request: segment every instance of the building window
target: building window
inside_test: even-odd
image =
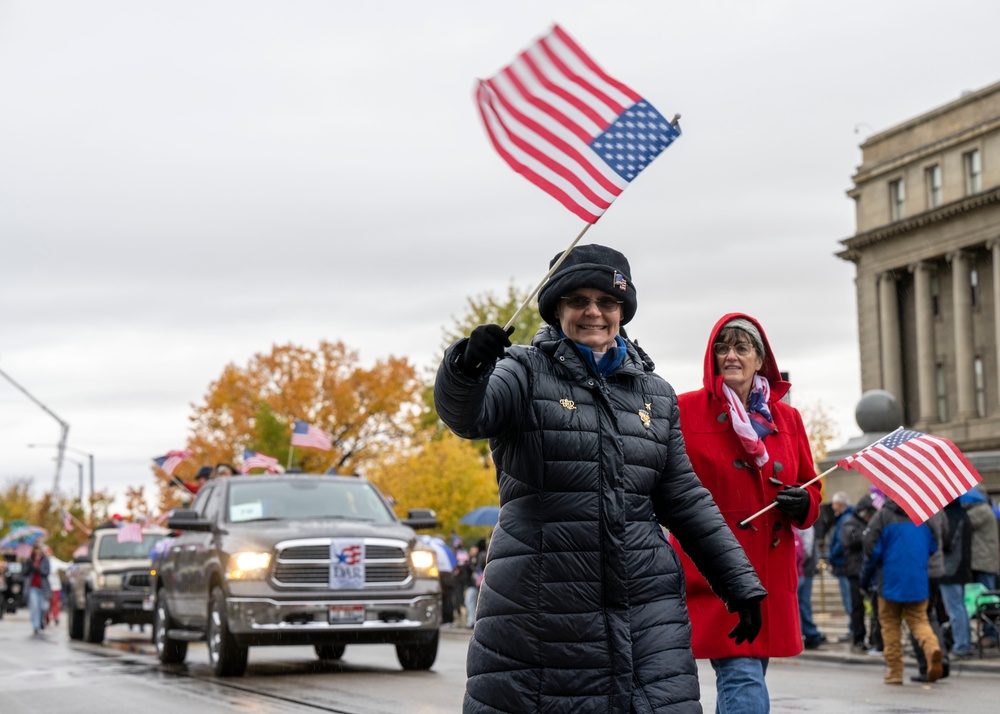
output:
[[[941,363],[936,364],[936,390],[938,418],[939,422],[943,423],[947,422],[948,415],[947,412],[947,406],[946,385],[944,365]]]
[[[979,284],[977,267],[973,266],[970,270],[970,282],[971,304],[973,308],[978,307]]]
[[[890,212],[891,220],[896,221],[904,217],[905,191],[904,183],[902,179],[898,179],[889,183]]]
[[[933,209],[939,207],[942,202],[941,169],[939,165],[935,165],[925,170],[925,177],[927,196],[927,205],[928,209]]]
[[[980,356],[976,356],[974,360],[975,392],[976,414],[981,418],[986,416],[986,406],[985,381],[983,365],[983,361]]]
[[[963,155],[963,160],[965,171],[965,186],[967,195],[977,193],[981,190],[981,156],[978,149],[969,152]]]
[[[940,314],[940,287],[937,273],[935,272],[930,279],[930,286],[932,309],[932,313],[934,317],[938,317]]]

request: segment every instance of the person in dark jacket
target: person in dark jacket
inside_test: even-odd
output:
[[[864,557],[863,544],[864,532],[876,511],[873,505],[871,496],[866,494],[859,501],[853,509],[849,509],[841,520],[839,535],[843,556],[842,566],[834,568],[834,573],[847,578],[850,596],[850,631],[852,638],[851,650],[856,653],[867,653],[866,639],[864,598],[860,586],[860,579]]]
[[[955,500],[945,506],[946,526],[944,530],[944,554],[943,573],[940,580],[940,594],[948,615],[953,645],[951,656],[957,659],[971,657],[971,632],[968,614],[965,606],[964,593],[965,584],[972,582],[972,524],[961,501]]]
[[[48,559],[45,555],[40,544],[36,543],[31,546],[31,555],[24,563],[22,574],[34,635],[38,635],[45,625],[44,620],[46,606],[51,597],[51,589],[49,580],[50,572],[50,564]]]
[[[637,311],[636,291],[626,257],[615,249],[585,244],[552,259],[552,273],[539,292],[539,312],[546,322],[528,346],[510,346],[509,333],[497,325],[482,325],[447,349],[435,382],[435,406],[444,422],[461,438],[489,439],[497,471],[501,505],[499,520],[491,538],[468,660],[464,712],[563,712],[608,714],[702,712],[679,556],[663,537],[661,525],[677,537],[728,609],[736,642],[753,641],[760,629],[760,602],[767,594],[712,498],[693,471],[685,451],[675,391],[654,372],[652,360],[619,330]]]
[[[903,685],[902,621],[905,622],[917,640],[926,658],[926,680],[933,683],[943,675],[943,655],[937,638],[927,619],[928,589],[928,560],[937,549],[937,541],[927,524],[915,525],[897,502],[887,498],[883,507],[871,520],[864,536],[865,565],[860,579],[868,589],[877,567],[881,574],[878,604],[887,670],[883,682],[892,685]]]

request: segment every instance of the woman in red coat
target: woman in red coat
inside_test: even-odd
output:
[[[711,493],[769,594],[762,602],[763,628],[752,643],[726,637],[738,621],[725,607],[673,537],[670,542],[680,552],[687,582],[687,600],[693,631],[694,657],[710,659],[717,675],[717,714],[769,712],[769,698],[764,678],[769,658],[793,656],[802,651],[797,599],[797,570],[792,525],[807,529],[818,517],[822,498],[818,484],[800,487],[816,475],[806,432],[799,411],[782,401],[791,385],[782,379],[763,329],[754,318],[735,312],[721,318],[712,329],[705,355],[703,388],[679,396],[681,430],[696,474]],[[741,528],[738,523],[776,500],[778,505]]]

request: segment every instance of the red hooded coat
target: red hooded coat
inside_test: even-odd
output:
[[[805,426],[798,411],[781,400],[791,385],[782,379],[764,330],[754,318],[736,312],[722,316],[713,329],[705,352],[703,389],[679,395],[680,421],[688,456],[703,485],[710,491],[769,594],[762,602],[763,629],[753,643],[736,644],[727,635],[738,622],[738,615],[729,613],[673,536],[669,540],[681,556],[687,582],[687,600],[693,631],[693,651],[696,658],[763,657],[793,656],[803,651],[796,592],[798,576],[791,518],[774,508],[750,522],[752,526],[741,530],[737,523],[773,502],[778,491],[786,485],[801,485],[816,476]],[[713,346],[723,325],[734,318],[745,318],[758,328],[767,354],[759,373],[770,382],[769,407],[777,433],[763,439],[770,460],[759,469],[743,448],[732,427],[728,407],[722,391],[723,378],[716,374]],[[822,498],[818,482],[806,488],[812,497],[808,514],[801,528],[809,527],[818,517]]]

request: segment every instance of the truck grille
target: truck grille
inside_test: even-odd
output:
[[[330,539],[311,539],[307,541],[287,541],[277,545],[272,581],[279,586],[325,588],[329,586],[330,562]],[[384,539],[365,539],[365,587],[404,586],[411,578],[406,542]]]
[[[128,590],[149,590],[151,583],[151,577],[149,571],[134,571],[123,574],[123,589]]]

